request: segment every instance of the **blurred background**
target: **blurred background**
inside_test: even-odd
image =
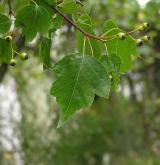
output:
[[[100,33],[102,25],[106,19],[114,19],[120,27],[126,30],[131,30],[143,22],[149,22],[151,26],[149,33],[152,39],[150,43],[139,49],[139,58],[134,62],[132,71],[122,76],[118,91],[112,91],[109,100],[96,97],[93,106],[88,109],[85,109],[77,113],[64,127],[57,129],[57,125],[59,108],[54,98],[49,95],[49,90],[54,79],[54,73],[48,71],[44,71],[39,56],[39,46],[37,46],[40,41],[41,37],[39,36],[33,41],[24,45],[19,31],[15,30],[13,34],[19,50],[26,49],[30,57],[26,62],[19,61],[15,68],[9,67],[4,64],[0,67],[0,165],[96,165],[160,165],[160,0],[118,0],[86,0],[85,7],[90,13],[98,33]],[[53,60],[57,61],[61,57],[70,52],[74,52],[76,43],[74,33],[70,25],[65,24],[61,29],[56,32],[51,53]],[[17,1],[12,0],[13,7],[15,12],[25,4],[29,0]],[[0,6],[0,12],[8,13],[7,3]],[[138,33],[133,37],[140,37]]]

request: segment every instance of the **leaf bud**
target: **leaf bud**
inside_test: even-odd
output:
[[[145,22],[144,24],[143,22],[143,26],[145,30],[149,28],[150,24],[149,26],[149,23]]]
[[[12,36],[6,36],[5,39],[8,43],[12,41]]]
[[[144,42],[148,42],[150,40],[150,36],[146,36],[148,35],[142,37],[142,38]]]
[[[144,42],[143,41],[142,39],[136,39],[135,42],[138,47],[142,46]]]
[[[28,56],[26,52],[23,52],[19,54],[20,58],[23,60],[27,60],[28,58]]]
[[[11,59],[10,61],[10,65],[14,67],[15,65],[16,67],[16,60],[15,59]]]
[[[122,32],[121,31],[118,35],[119,39],[124,40],[126,38],[126,34]]]

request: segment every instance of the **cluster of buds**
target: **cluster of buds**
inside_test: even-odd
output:
[[[136,46],[140,47],[141,46],[145,43],[147,43],[150,39],[150,37],[146,35],[144,36],[143,37],[139,39],[135,39],[135,42]],[[131,32],[133,32],[138,30],[139,31],[145,31],[149,29],[149,23],[144,23],[136,29]],[[127,33],[121,32],[119,33],[117,34],[119,35],[117,35],[120,40],[125,40],[126,39]],[[131,33],[130,31],[129,35]]]
[[[21,60],[27,60],[28,58],[28,56],[26,52],[23,52],[19,53],[13,50],[13,52],[14,52],[19,56]],[[13,39],[12,40],[12,36],[9,35],[5,37],[5,39],[7,43],[11,43]],[[10,60],[10,64],[11,66],[15,66],[16,65],[16,61],[12,55],[12,59]]]
[[[139,27],[138,29],[141,31],[145,31],[148,30],[149,26],[150,26],[149,23],[144,23],[140,26]]]
[[[149,41],[150,39],[150,37],[146,35],[144,36],[140,39],[136,39],[135,41],[137,46],[139,47],[143,45],[144,43]]]
[[[137,46],[139,47],[143,45],[144,43],[149,41],[150,39],[150,37],[146,35],[142,37],[143,38],[137,39],[135,41]],[[144,31],[148,30],[150,26],[149,23],[144,23],[140,26],[139,26],[138,30],[140,31]]]

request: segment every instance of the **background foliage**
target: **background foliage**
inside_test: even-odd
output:
[[[126,165],[130,164],[137,165],[160,165],[160,160],[159,156],[160,152],[160,131],[159,127],[160,121],[160,116],[159,112],[160,106],[160,90],[159,69],[160,63],[159,61],[160,49],[159,45],[160,41],[160,29],[159,14],[160,2],[157,0],[151,0],[143,10],[135,0],[129,1],[130,0],[116,1],[113,0],[103,1],[98,0],[94,1],[85,1],[85,6],[93,19],[93,23],[97,28],[97,32],[99,33],[103,24],[106,19],[115,19],[119,26],[124,29],[129,30],[143,22],[151,22],[151,27],[150,34],[152,38],[150,45],[146,45],[139,49],[140,53],[140,57],[134,64],[132,72],[125,74],[121,79],[120,87],[118,91],[112,91],[110,98],[107,100],[96,97],[93,105],[90,109],[86,109],[80,112],[75,118],[62,128],[56,129],[58,117],[58,108],[53,98],[48,95],[50,85],[53,80],[53,75],[47,71],[43,72],[43,68],[39,59],[39,48],[35,45],[42,39],[39,37],[36,42],[26,44],[27,51],[31,58],[25,63],[19,60],[16,68],[6,68],[5,75],[2,84],[4,84],[8,81],[9,77],[13,77],[16,84],[16,92],[18,96],[22,118],[18,124],[15,133],[18,137],[20,141],[20,152],[21,158],[26,165],[34,164],[50,165],[54,164],[59,165],[63,164],[72,165],[79,165],[83,164],[92,165],[96,164]],[[65,52],[70,52],[75,49],[75,37],[72,32],[71,25],[65,25],[57,32],[53,43],[52,54],[53,62],[61,58]],[[0,153],[1,165],[9,164],[13,164],[15,158],[14,154],[18,148],[9,151],[1,146]],[[28,1],[14,1],[13,8],[17,11]],[[5,5],[0,7],[0,12],[9,12]],[[17,41],[20,36],[20,32],[16,30],[15,34]],[[2,76],[1,72],[2,68],[0,70],[0,81]],[[139,35],[135,33],[135,38]],[[10,157],[5,156],[9,153]]]

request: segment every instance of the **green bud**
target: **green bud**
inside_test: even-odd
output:
[[[12,40],[12,36],[6,36],[5,39],[7,42],[11,42]]]
[[[135,42],[138,47],[142,46],[144,42],[143,41],[142,39],[136,39]]]
[[[143,36],[142,38],[144,42],[148,42],[150,40],[150,36]]]
[[[112,74],[109,74],[109,79],[112,79],[113,78]]]
[[[126,34],[122,32],[121,31],[118,35],[119,39],[124,40],[126,38]]]
[[[27,60],[28,58],[28,56],[26,52],[23,52],[19,54],[20,58],[23,60]]]
[[[16,60],[15,59],[11,59],[10,61],[10,65],[14,67],[15,65],[16,67]]]
[[[140,26],[139,29],[140,31],[144,31],[146,29],[142,26]]]
[[[150,23],[143,23],[143,25],[144,29],[148,29],[150,25],[148,24]]]

